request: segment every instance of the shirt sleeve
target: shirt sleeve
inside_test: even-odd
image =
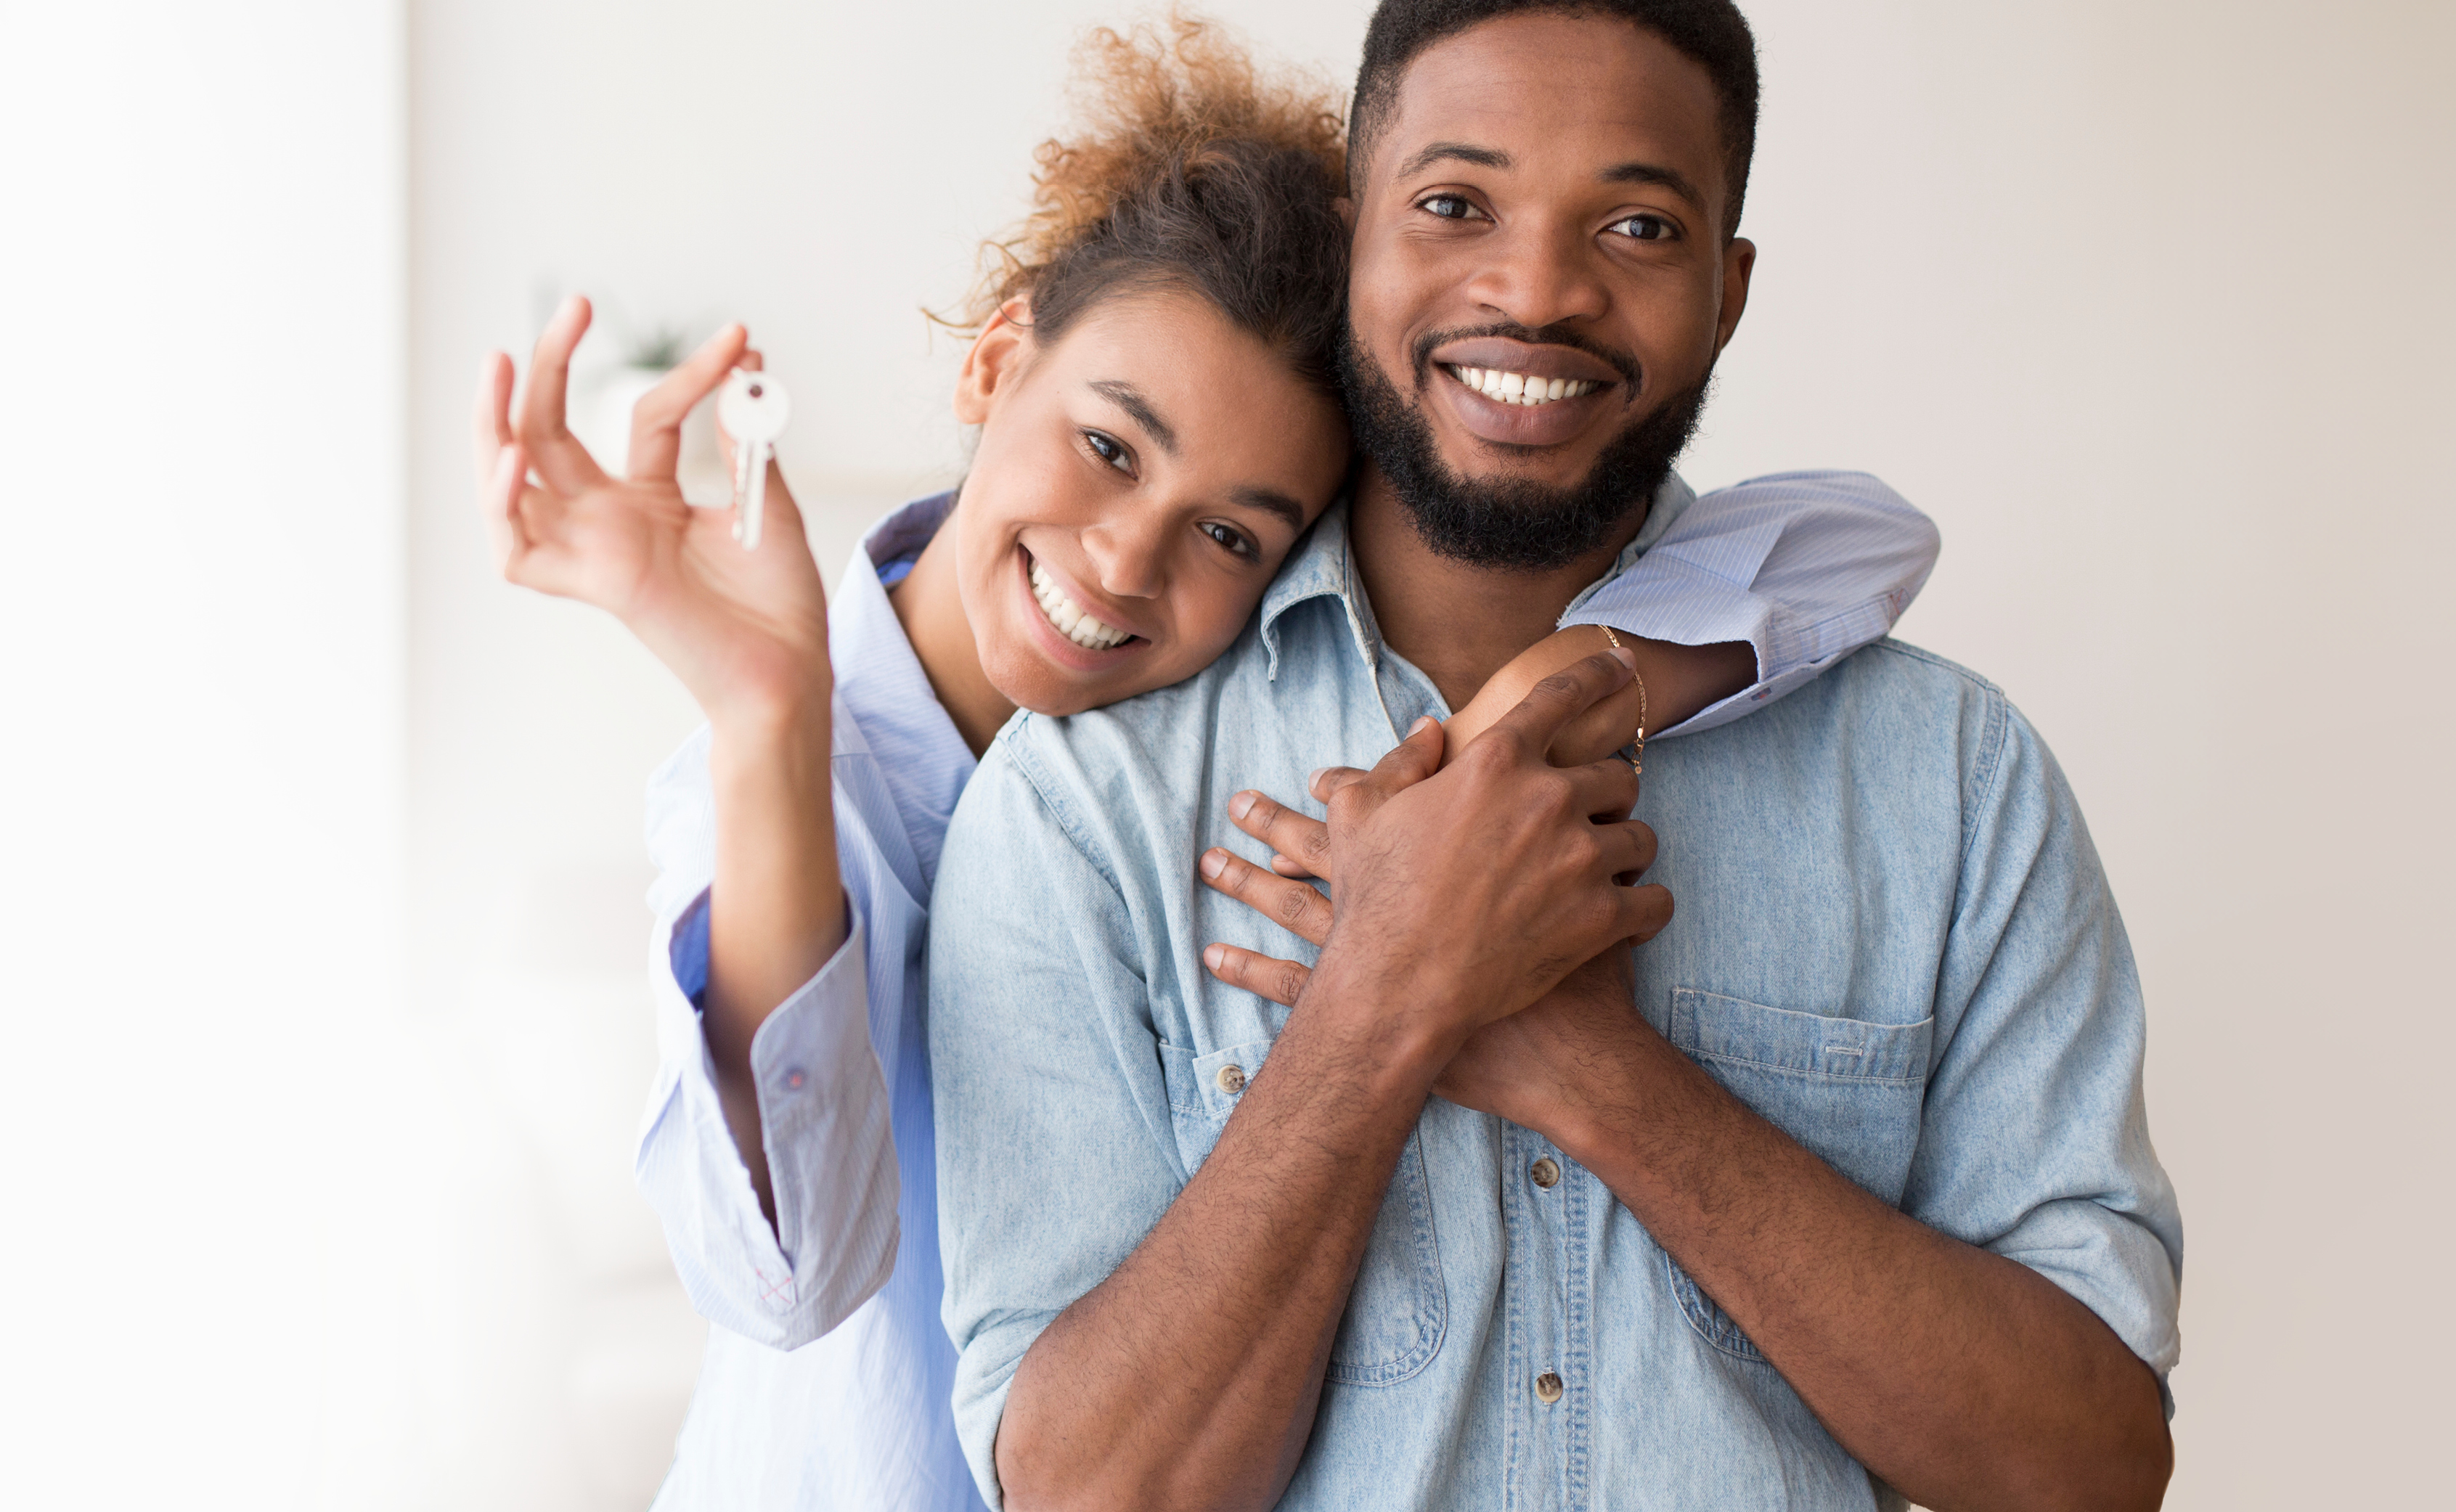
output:
[[[2126,933],[2077,804],[2052,756],[2028,724],[1996,693],[1965,800],[1965,864],[1936,995],[1939,1053],[1929,1077],[1920,1135],[1903,1202],[1905,1211],[1943,1232],[2031,1267],[2089,1307],[2164,1381],[2180,1357],[2178,1316],[2183,1232],[2176,1194],[2150,1143],[2142,1084],[2146,1013]]]
[[[763,1137],[778,1208],[774,1229],[763,1214],[719,1098],[697,1003],[705,984],[707,886],[713,870],[714,803],[706,770],[707,732],[703,727],[651,781],[648,843],[661,873],[649,898],[657,913],[652,968],[660,1065],[644,1117],[634,1168],[642,1190],[660,1218],[679,1275],[696,1309],[713,1323],[777,1348],[795,1348],[828,1332],[878,1290],[892,1270],[898,1240],[898,1177],[888,1088],[870,1039],[868,910],[848,886],[849,937],[828,962],[766,1019],[750,1046]],[[861,815],[837,803],[840,840],[859,838]]]
[[[1075,844],[1000,739],[977,772],[947,840],[932,913],[962,928],[932,930],[930,952],[930,1040],[935,1100],[944,1321],[959,1353],[952,1403],[958,1438],[989,1506],[1003,1505],[993,1451],[1008,1391],[1022,1357],[1055,1317],[1105,1278],[1158,1222],[1185,1181],[1132,919],[1116,886]]]
[[[1645,638],[1690,645],[1743,642],[1755,648],[1758,681],[1662,734],[1689,734],[1736,720],[1810,681],[1856,648],[1887,635],[1924,584],[1937,559],[1941,539],[1932,521],[1880,480],[1864,473],[1823,471],[1772,475],[1698,497],[1650,549],[1570,608],[1560,625],[1604,624]]]

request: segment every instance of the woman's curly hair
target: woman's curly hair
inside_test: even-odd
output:
[[[1208,22],[1175,11],[1164,25],[1123,34],[1104,27],[1089,33],[1075,51],[1074,92],[1082,106],[1082,128],[1035,149],[1034,212],[1014,232],[983,246],[983,277],[948,326],[975,331],[1010,300],[1025,299],[1035,337],[1054,341],[1096,302],[1116,294],[1176,287],[1202,295],[1230,320],[1282,353],[1300,377],[1335,395],[1335,349],[1343,311],[1347,233],[1335,202],[1344,191],[1344,134],[1338,92],[1304,76],[1259,79],[1246,52]]]

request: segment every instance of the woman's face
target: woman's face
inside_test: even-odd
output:
[[[957,418],[983,427],[955,518],[960,590],[985,674],[1011,702],[1040,713],[1071,714],[1178,682],[1206,666],[1234,642],[1299,535],[1330,502],[1346,469],[1347,429],[1336,404],[1290,373],[1285,360],[1193,293],[1149,292],[1111,298],[1085,313],[1061,338],[1045,346],[1003,315],[976,341],[957,391]]]

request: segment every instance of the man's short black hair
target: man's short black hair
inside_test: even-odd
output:
[[[1753,37],[1747,21],[1730,0],[1382,0],[1368,26],[1351,111],[1348,163],[1351,187],[1356,186],[1395,102],[1396,92],[1406,68],[1428,47],[1488,20],[1520,13],[1551,13],[1621,19],[1655,34],[1706,70],[1717,93],[1729,198],[1724,234],[1736,235],[1752,154],[1759,103],[1759,79]]]

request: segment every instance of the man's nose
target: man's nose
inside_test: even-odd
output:
[[[1151,599],[1158,597],[1166,581],[1163,563],[1164,532],[1159,521],[1108,521],[1085,528],[1078,538],[1100,589],[1121,599]]]
[[[1484,243],[1488,255],[1466,290],[1472,300],[1505,319],[1535,331],[1559,322],[1601,317],[1610,306],[1610,291],[1597,264],[1599,255],[1587,235],[1576,224],[1533,218],[1520,220]]]

